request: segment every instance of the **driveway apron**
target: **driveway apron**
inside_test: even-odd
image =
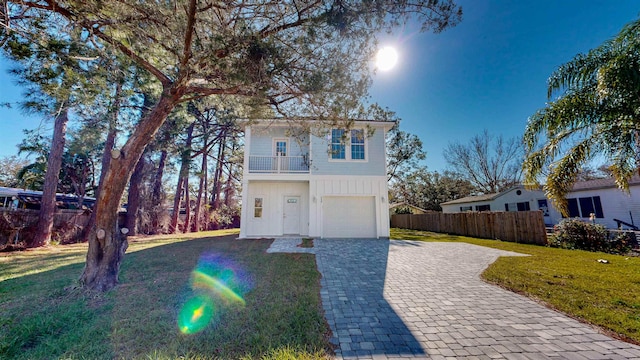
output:
[[[326,318],[332,330],[337,358],[360,359],[430,358],[435,359],[640,359],[640,347],[605,336],[593,328],[547,308],[527,298],[486,283],[480,279],[480,273],[500,256],[524,256],[520,254],[463,243],[457,243],[346,239],[314,239],[317,266],[322,275],[321,284],[321,296]],[[287,252],[281,242],[278,251]]]

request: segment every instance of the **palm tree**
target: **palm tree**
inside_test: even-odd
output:
[[[581,168],[597,155],[603,156],[611,166],[612,173],[621,189],[628,190],[628,179],[640,170],[640,18],[626,25],[617,36],[585,54],[579,54],[569,62],[559,67],[548,79],[548,96],[550,103],[530,117],[524,135],[527,153],[523,167],[526,183],[535,186],[542,174],[547,174],[545,189],[547,195],[564,214],[567,208],[565,196],[571,189]]]

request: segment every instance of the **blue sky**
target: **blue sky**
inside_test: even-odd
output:
[[[586,52],[612,37],[627,23],[637,18],[640,11],[640,1],[550,0],[457,0],[464,10],[463,20],[459,25],[440,34],[417,34],[410,27],[383,40],[383,44],[395,45],[399,53],[399,63],[392,71],[376,74],[372,91],[373,100],[397,113],[401,119],[401,129],[419,136],[423,142],[427,157],[424,164],[431,170],[444,170],[446,166],[442,152],[450,141],[465,141],[487,129],[490,133],[507,137],[522,136],[528,117],[546,104],[546,80],[553,70],[579,53]]]
[[[458,0],[464,11],[463,21],[459,25],[440,34],[420,33],[410,25],[382,39],[381,45],[391,45],[397,48],[400,57],[398,65],[392,71],[376,74],[371,92],[372,100],[396,112],[402,120],[400,129],[417,135],[422,139],[427,156],[425,163],[430,170],[443,170],[447,167],[442,155],[443,150],[450,141],[465,141],[486,129],[493,134],[509,137],[522,135],[528,117],[546,104],[546,80],[554,69],[580,52],[585,52],[612,37],[628,22],[637,18],[640,13],[640,1],[636,0],[531,0]],[[15,154],[25,128],[31,129],[41,126],[52,127],[40,117],[26,116],[15,107],[11,109],[0,108],[0,122],[3,135],[0,144],[0,156]],[[14,86],[14,80],[7,73],[7,61],[0,61],[0,103],[19,101],[22,90]]]

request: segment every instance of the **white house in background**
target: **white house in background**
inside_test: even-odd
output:
[[[291,123],[281,120],[264,120],[245,123],[245,144],[240,238],[254,238],[293,235],[328,238],[377,238],[389,236],[388,193],[386,171],[385,133],[393,127],[394,122],[356,121],[348,130],[337,127],[321,131],[292,127]],[[314,127],[319,124],[312,121]]]
[[[550,226],[558,223],[562,217],[560,213],[554,208],[541,190],[527,190],[523,185],[519,185],[500,193],[496,193],[477,196],[472,196],[446,202],[440,204],[444,213],[453,213],[469,211],[521,211],[542,210],[544,217],[544,221],[546,225]]]
[[[591,221],[590,216],[593,212],[595,216],[594,222],[610,228],[631,228],[635,226],[640,227],[640,177],[635,176],[629,182],[629,193],[620,190],[616,185],[614,179],[600,179],[577,182],[567,195],[569,218],[579,218],[585,221]],[[514,211],[537,210],[543,211],[545,224],[550,226],[557,224],[562,220],[562,216],[554,207],[541,190],[528,190],[521,186],[517,186],[501,193],[467,197],[447,202],[441,204],[444,213],[451,213],[467,211]]]

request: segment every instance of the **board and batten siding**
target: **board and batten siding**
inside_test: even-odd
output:
[[[567,199],[577,199],[587,197],[592,197],[599,196],[601,202],[604,218],[595,218],[595,223],[601,224],[609,228],[617,229],[617,224],[613,219],[618,219],[629,223],[633,223],[640,228],[640,186],[630,186],[630,192],[627,193],[617,188],[607,188],[573,191],[567,195]],[[588,217],[582,217],[583,220],[588,220]]]
[[[271,236],[279,236],[283,235],[283,226],[284,200],[285,196],[300,196],[300,235],[309,235],[309,182],[282,182],[260,181],[249,181],[247,200],[243,199],[243,207],[242,222],[245,226],[245,231],[240,237]],[[254,218],[254,200],[258,197],[263,199],[263,203],[262,218]]]
[[[311,137],[311,146],[312,150],[311,161],[311,173],[318,175],[342,175],[346,174],[362,176],[386,175],[385,133],[384,128],[376,128],[372,136],[366,138],[366,151],[365,160],[330,160],[329,145],[329,136],[322,137],[314,136]]]
[[[306,136],[299,140],[293,137],[288,136],[287,132],[287,128],[274,126],[269,128],[261,127],[252,127],[251,130],[250,155],[257,156],[273,156],[273,138],[285,138],[289,140],[289,152],[288,156],[301,156],[309,153],[308,136]]]
[[[309,215],[310,219],[309,236],[322,237],[325,233],[323,226],[323,222],[324,216],[322,202],[324,197],[356,197],[360,198],[370,196],[374,198],[373,202],[375,209],[376,237],[389,237],[388,190],[386,176],[371,176],[351,177],[347,175],[340,176],[327,176],[312,178],[309,183],[310,203],[310,210]],[[354,212],[349,215],[354,217],[354,224],[358,223],[357,218],[366,214]]]

